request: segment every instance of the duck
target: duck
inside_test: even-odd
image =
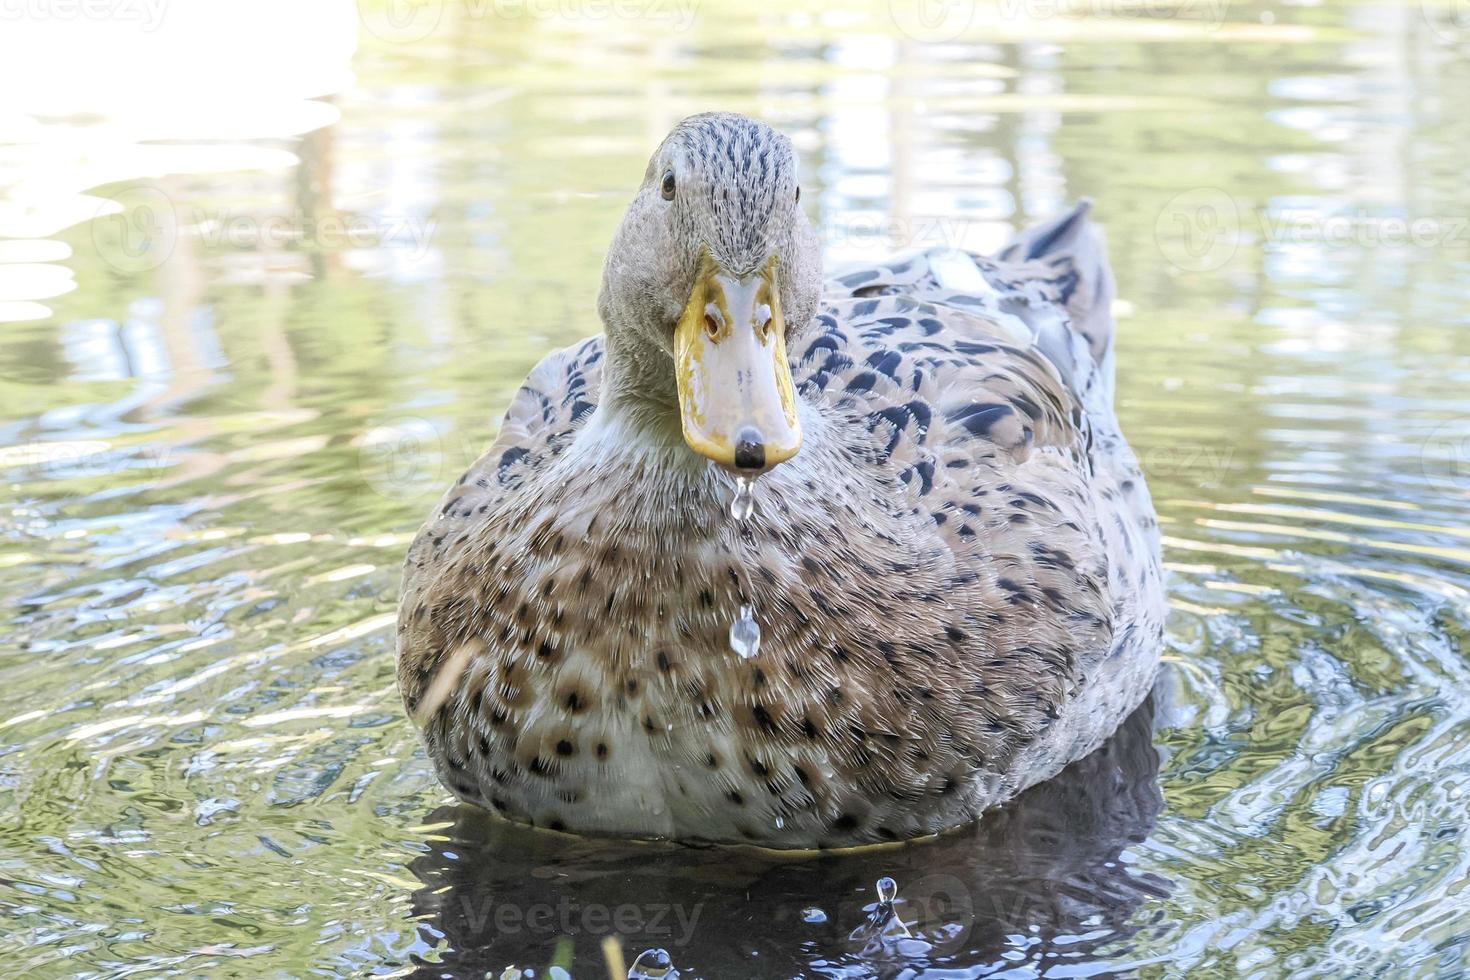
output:
[[[494,442],[439,500],[406,553],[397,627],[397,678],[402,698],[440,782],[460,800],[523,824],[574,834],[791,849],[841,848],[922,838],[967,824],[1097,749],[1150,693],[1160,663],[1166,608],[1158,523],[1143,475],[1114,413],[1114,280],[1088,202],[1025,230],[992,257],[943,246],[824,274],[821,242],[801,202],[798,158],[790,138],[744,115],[715,111],[679,121],[653,154],[606,254],[597,306],[602,332],[544,357],[513,397]]]

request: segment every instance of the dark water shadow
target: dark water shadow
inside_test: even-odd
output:
[[[630,963],[644,950],[665,948],[682,978],[916,977],[942,970],[945,977],[977,976],[1030,963],[1038,972],[1122,953],[1141,922],[1140,906],[1169,892],[1169,881],[1130,869],[1119,854],[1147,837],[1162,806],[1151,697],[1099,751],[987,816],[974,827],[923,842],[858,851],[787,856],[765,851],[587,840],[514,826],[468,806],[446,806],[432,813],[431,822],[453,822],[411,867],[424,886],[412,896],[424,941],[449,944],[439,963],[422,963],[417,976],[499,976],[509,965],[534,969],[539,978],[555,962],[579,979],[607,977],[602,943],[614,935]],[[885,927],[875,882],[882,877],[894,878],[899,896]]]

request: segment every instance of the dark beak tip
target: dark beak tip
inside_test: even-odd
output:
[[[766,451],[763,435],[754,429],[746,428],[737,433],[734,455],[734,465],[738,470],[764,470],[766,462]]]

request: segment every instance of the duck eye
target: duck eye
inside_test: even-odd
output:
[[[669,170],[663,176],[661,187],[661,191],[663,199],[670,200],[674,199],[675,189],[675,179],[673,171]]]

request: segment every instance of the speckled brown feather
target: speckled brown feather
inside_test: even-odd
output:
[[[1107,268],[1079,210],[1065,234],[1011,263],[934,252],[832,278],[814,322],[790,347],[808,441],[801,453],[757,482],[757,515],[741,528],[727,518],[732,479],[687,451],[677,432],[598,410],[605,345],[599,336],[545,358],[515,398],[497,441],[446,496],[408,554],[399,628],[399,683],[444,782],[460,796],[515,819],[572,831],[801,846],[835,846],[920,835],[965,821],[1092,750],[1146,694],[1157,660],[1163,613],[1157,531],[1147,492],[1111,413]],[[742,603],[753,602],[765,635],[761,654],[747,662],[728,649],[728,625]],[[951,267],[959,256],[984,276],[978,291],[947,288],[935,266]]]

